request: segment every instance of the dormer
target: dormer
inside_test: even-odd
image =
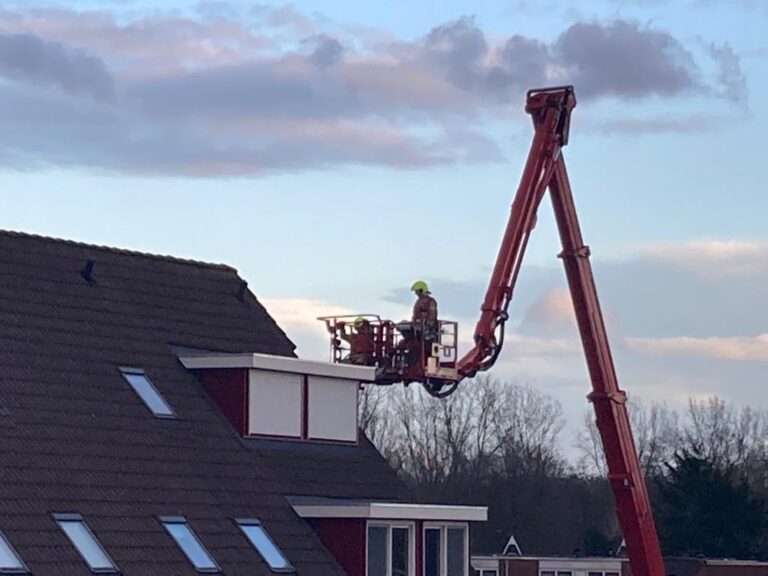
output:
[[[356,443],[358,439],[358,395],[361,384],[374,380],[375,368],[301,360],[294,358],[253,353],[245,354],[205,354],[180,355],[179,359],[186,368],[195,371],[204,388],[239,433],[243,436],[309,442]]]

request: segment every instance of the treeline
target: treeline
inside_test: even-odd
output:
[[[561,434],[565,423],[559,402],[536,388],[482,377],[462,385],[449,399],[436,400],[417,387],[366,388],[361,405],[361,421],[368,435],[409,486],[415,499],[422,502],[488,505],[490,520],[474,529],[474,553],[500,553],[510,534],[514,534],[525,554],[580,555],[614,555],[621,541],[605,470],[601,445],[591,412],[586,414],[574,447],[576,458],[567,459],[561,447]],[[662,404],[629,403],[629,411],[637,448],[648,484],[664,553],[668,555],[768,559],[768,413],[749,407],[739,409],[719,399],[690,400],[686,411],[676,411]]]

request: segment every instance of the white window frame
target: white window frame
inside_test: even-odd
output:
[[[447,530],[450,528],[464,528],[464,576],[469,576],[470,555],[469,544],[469,524],[464,522],[424,522],[422,529],[422,567],[426,566],[426,548],[424,544],[426,541],[426,529],[440,529],[440,552],[441,556],[440,561],[440,576],[447,576],[447,559],[448,555],[447,536]]]
[[[369,527],[382,527],[388,530],[386,559],[387,563],[386,572],[386,576],[392,576],[391,555],[392,557],[392,528],[407,528],[409,531],[409,557],[408,576],[415,576],[415,558],[416,552],[415,539],[415,523],[410,521],[387,521],[371,520],[366,523],[365,534],[365,576],[369,575]]]

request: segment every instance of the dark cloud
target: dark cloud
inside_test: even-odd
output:
[[[699,115],[675,116],[624,117],[601,120],[593,123],[583,122],[585,129],[612,135],[635,135],[672,133],[685,134],[700,134],[714,130],[721,124],[720,120],[711,116]]]
[[[692,55],[671,35],[662,31],[640,28],[636,22],[616,21],[608,25],[593,23],[577,23],[568,28],[557,41],[554,47],[559,59],[569,70],[567,75],[569,82],[579,86],[581,95],[589,98],[604,95],[631,97],[642,97],[652,95],[670,96],[693,91],[700,87],[695,78],[697,71]]]
[[[580,99],[666,97],[695,93],[744,102],[745,84],[738,57],[728,46],[711,46],[707,56],[718,65],[718,79],[705,83],[691,54],[669,33],[627,21],[573,24],[551,43],[520,35],[491,40],[470,16],[440,25],[415,40],[367,43],[350,31],[329,33],[318,16],[306,17],[293,8],[257,6],[229,10],[227,4],[207,4],[197,17],[158,13],[136,20],[119,21],[107,12],[56,10],[0,11],[0,73],[14,80],[0,96],[11,105],[0,113],[0,121],[27,133],[18,142],[8,143],[0,161],[8,167],[31,162],[143,173],[198,175],[255,175],[277,170],[317,169],[348,163],[412,168],[442,164],[498,161],[503,158],[497,141],[483,132],[485,121],[495,121],[514,101],[517,111],[527,88],[575,81]],[[599,129],[608,132],[636,131],[653,132],[699,130],[692,117],[609,121]],[[93,100],[114,102],[109,114],[93,106]],[[45,92],[17,98],[31,84]],[[55,112],[63,116],[43,122]],[[70,98],[56,101],[65,90]]]
[[[317,66],[321,68],[326,68],[334,65],[340,62],[344,50],[342,45],[337,39],[326,35],[322,34],[313,37],[308,41],[315,46],[311,54],[311,61]]]
[[[45,86],[54,86],[67,92],[88,95],[97,100],[110,102],[114,100],[115,92],[113,80],[106,66],[102,60],[81,50],[69,49],[58,43],[44,40],[30,33],[20,34],[0,34],[0,74],[9,78],[30,82]]]
[[[741,68],[740,59],[728,43],[720,45],[712,44],[709,45],[709,54],[718,66],[718,81],[721,87],[721,95],[735,104],[745,105],[747,97],[747,87],[746,78]]]

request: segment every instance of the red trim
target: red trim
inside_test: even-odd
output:
[[[332,444],[353,446],[358,444],[358,441],[353,441],[330,439],[306,438],[302,438],[298,436],[285,436],[253,433],[244,435],[247,438],[261,438],[286,441],[299,441],[307,443],[320,444]]]
[[[246,369],[241,371],[242,382],[241,380],[243,402],[242,411],[242,422],[244,423],[244,427],[241,433],[246,436],[250,430],[249,411],[250,401],[249,370]]]
[[[309,438],[309,392],[308,375],[304,374],[302,381],[302,406],[301,408],[302,412],[301,416],[302,420],[301,427],[301,438],[305,440]]]
[[[293,441],[302,440],[301,436],[280,435],[274,434],[252,433],[254,434],[247,434],[246,437],[251,438],[261,438],[277,440],[289,440]]]

